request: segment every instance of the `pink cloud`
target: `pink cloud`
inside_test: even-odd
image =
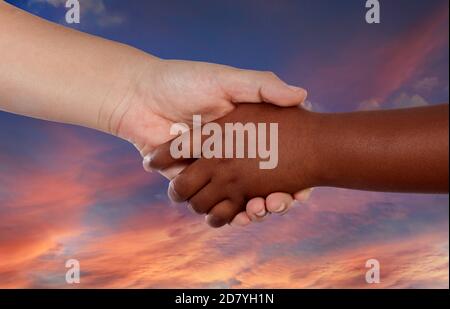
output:
[[[2,154],[2,163],[8,162],[8,173],[0,173],[0,181],[3,190],[0,200],[0,287],[26,286],[32,283],[28,269],[41,269],[42,258],[63,248],[68,249],[63,245],[71,239],[81,237],[83,233],[89,232],[89,227],[84,226],[82,220],[89,208],[99,202],[98,198],[102,196],[117,200],[124,199],[134,192],[132,188],[140,188],[151,183],[156,178],[147,176],[139,166],[139,161],[133,162],[138,168],[125,170],[133,161],[126,157],[114,163],[119,165],[123,164],[125,171],[120,171],[120,177],[109,177],[111,168],[98,157],[108,149],[103,145],[92,144],[80,138],[71,129],[53,130],[49,136],[56,146],[48,151],[59,168],[47,168],[24,158],[14,158]],[[95,166],[95,169],[87,169],[88,164]]]
[[[411,239],[397,239],[393,241],[378,243],[370,243],[365,246],[349,250],[332,252],[318,257],[310,258],[299,256],[281,256],[260,264],[252,269],[237,275],[237,280],[239,284],[233,287],[243,288],[349,288],[448,288],[448,233],[435,233]],[[376,259],[380,262],[381,276],[380,284],[368,285],[365,280],[365,275],[368,269],[365,265],[368,259]]]
[[[342,106],[357,105],[364,101],[373,101],[376,105],[385,104],[387,99],[402,87],[414,80],[435,58],[437,52],[442,52],[448,45],[448,2],[443,7],[439,7],[433,12],[413,25],[401,37],[397,36],[389,42],[378,45],[373,44],[364,36],[356,36],[351,44],[343,49],[335,51],[335,60],[331,63],[327,63],[311,75],[309,84],[311,97],[318,96],[325,96],[331,100],[335,98],[346,98],[347,102],[326,102]]]

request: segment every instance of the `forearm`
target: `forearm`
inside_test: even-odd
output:
[[[315,114],[316,123],[315,150],[318,155],[320,169],[317,180],[317,185],[380,191],[411,192],[448,192],[448,168],[449,136],[448,105],[430,107],[394,110],[362,112],[343,114]]]
[[[129,99],[134,80],[136,80],[143,69],[143,64],[150,60],[151,56],[130,47],[56,25],[29,14],[0,1],[0,20],[2,25],[0,29],[0,109],[14,113],[49,120],[86,126],[104,131],[109,131],[109,120],[115,108],[120,108],[121,101]]]

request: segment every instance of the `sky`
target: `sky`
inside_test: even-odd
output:
[[[325,188],[317,188],[308,202],[297,205],[287,214],[280,217],[270,216],[265,222],[245,228],[227,227],[220,229],[207,228],[202,217],[193,214],[183,205],[170,204],[165,194],[167,182],[156,173],[148,174],[142,170],[140,156],[131,145],[102,133],[83,128],[47,122],[0,112],[0,288],[355,288],[449,288],[449,195],[394,194]],[[449,5],[447,0],[409,0],[381,1],[381,24],[365,23],[364,0],[333,1],[314,0],[294,1],[205,1],[80,0],[82,12],[79,30],[131,45],[162,58],[207,61],[251,69],[273,71],[288,83],[308,89],[310,103],[315,111],[334,112],[396,108],[449,103]],[[10,3],[41,17],[66,26],[64,0],[9,0]],[[70,259],[80,260],[81,284],[68,286],[65,281],[65,262]],[[365,262],[377,258],[381,267],[381,283],[368,285],[365,280]]]

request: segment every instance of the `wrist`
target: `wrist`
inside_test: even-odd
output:
[[[130,136],[124,136],[121,131],[122,123],[126,116],[133,107],[141,102],[149,103],[149,89],[152,85],[147,81],[146,76],[148,72],[153,72],[152,68],[161,61],[160,59],[128,46],[122,46],[126,49],[121,53],[125,54],[124,61],[119,63],[115,63],[116,69],[116,73],[111,75],[110,85],[106,92],[102,101],[98,108],[96,124],[96,129],[125,139],[130,139]]]
[[[313,145],[315,155],[316,153],[314,167],[315,186],[337,186],[340,182],[341,175],[347,172],[346,168],[342,166],[341,161],[350,156],[352,151],[346,153],[345,145],[351,142],[347,133],[346,126],[348,126],[348,121],[340,117],[342,116],[335,114],[331,114],[315,113],[314,116],[313,134],[314,138]]]
[[[309,129],[309,147],[306,147],[311,150],[310,157],[308,164],[310,167],[310,174],[311,182],[308,187],[318,187],[326,185],[330,170],[330,159],[327,154],[328,152],[326,144],[328,139],[329,117],[325,114],[317,113],[313,112],[309,112],[309,119],[308,123]]]
[[[322,173],[321,157],[319,140],[321,116],[320,114],[308,111],[302,108],[293,108],[294,112],[291,119],[286,118],[284,122],[286,125],[283,126],[284,132],[281,133],[281,136],[287,136],[287,140],[281,142],[289,146],[287,159],[290,167],[290,178],[291,184],[296,191],[307,188],[319,186]]]

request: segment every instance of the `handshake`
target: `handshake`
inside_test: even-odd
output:
[[[189,130],[186,124],[175,124],[172,128],[172,133],[177,133],[177,126],[183,134],[156,149],[148,163],[152,169],[164,171],[180,164],[188,165],[185,169],[171,180],[168,193],[170,198],[176,202],[188,201],[193,210],[200,214],[207,214],[207,223],[216,228],[230,222],[245,209],[247,202],[256,197],[268,197],[271,193],[280,191],[292,194],[317,185],[320,174],[317,154],[314,153],[313,139],[314,114],[299,107],[280,107],[263,104],[241,104],[229,114],[212,123],[205,124],[202,129],[200,123],[193,122],[193,129]]]
[[[200,115],[194,115],[191,123],[175,123],[171,126],[170,133],[173,139],[159,146],[144,161],[147,168],[157,170],[171,178],[168,191],[169,198],[176,202],[187,202],[196,213],[206,215],[206,222],[213,227],[220,227],[228,223],[245,224],[250,220],[258,221],[269,212],[285,212],[293,202],[292,196],[302,197],[311,187],[326,186],[379,191],[441,193],[448,192],[448,105],[398,110],[326,114],[314,113],[299,106],[283,107],[265,103],[255,104],[240,103],[230,112],[216,121],[203,124]]]

